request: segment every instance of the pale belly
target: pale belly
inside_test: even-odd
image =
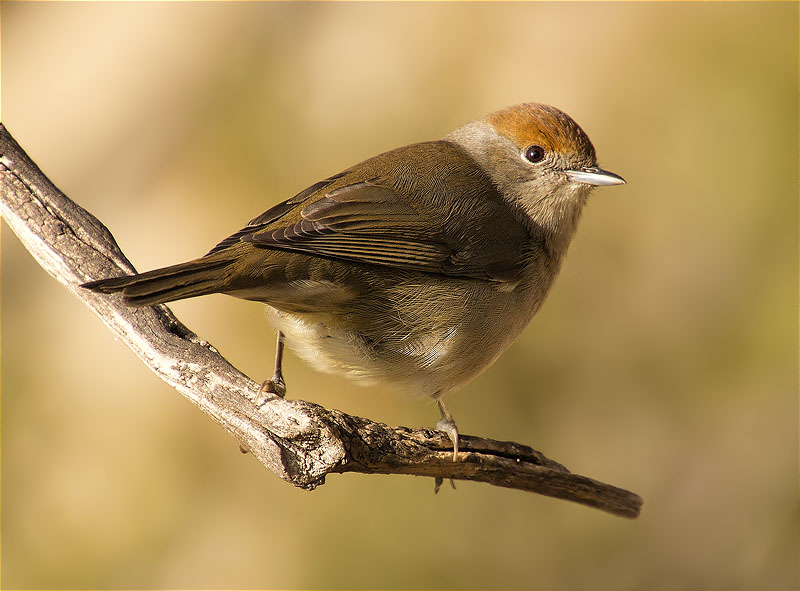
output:
[[[269,321],[285,335],[286,344],[308,363],[321,371],[340,373],[363,382],[386,382],[415,395],[437,396],[464,385],[492,364],[520,333],[538,308],[544,295],[519,286],[513,290],[500,290],[498,284],[461,280],[439,281],[435,283],[400,284],[373,297],[364,296],[350,306],[346,314],[293,313],[267,308]]]

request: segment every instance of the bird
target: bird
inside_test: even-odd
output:
[[[454,462],[459,456],[459,431],[443,397],[481,374],[511,345],[539,310],[557,276],[590,192],[596,187],[625,184],[623,177],[598,167],[594,147],[583,129],[566,113],[549,105],[528,102],[511,106],[466,123],[440,140],[420,142],[385,152],[319,181],[267,210],[197,259],[146,272],[88,282],[81,287],[104,294],[120,293],[125,304],[141,308],[214,293],[265,303],[269,322],[278,330],[275,371],[258,392],[284,396],[287,390],[282,370],[284,344],[317,370],[340,373],[364,383],[383,382],[436,401],[441,417],[436,427],[452,440]]]

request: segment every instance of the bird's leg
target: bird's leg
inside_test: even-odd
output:
[[[456,462],[459,447],[458,442],[458,432],[456,424],[451,414],[450,414],[441,398],[437,398],[437,402],[442,418],[437,424],[437,429],[446,433],[452,441],[454,446],[453,461]],[[437,494],[443,482],[443,478],[437,476],[435,479],[434,493]],[[450,482],[452,489],[456,488],[454,481],[451,477]]]
[[[260,400],[263,393],[270,393],[282,398],[286,395],[286,387],[282,372],[282,362],[284,346],[284,336],[282,332],[278,330],[276,350],[275,367],[273,377],[263,382],[259,390],[257,400]]]
[[[442,418],[437,424],[437,429],[446,433],[452,441],[454,446],[453,461],[457,461],[457,457],[459,449],[459,436],[456,424],[451,414],[450,414],[441,398],[437,398],[437,402]]]
[[[262,394],[269,393],[277,396],[281,398],[285,397],[286,391],[286,387],[282,372],[282,362],[284,346],[284,336],[282,332],[278,330],[277,337],[275,368],[273,377],[263,382],[260,387],[255,402],[256,406],[259,408],[265,404],[267,400],[266,397],[262,399]],[[249,449],[240,443],[239,448],[242,454],[248,453]]]

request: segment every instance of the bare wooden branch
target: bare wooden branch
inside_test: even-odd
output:
[[[119,298],[96,294],[78,287],[82,282],[135,271],[105,226],[58,190],[0,123],[0,214],[42,267],[71,290],[82,301],[157,374],[217,421],[263,464],[286,481],[308,490],[324,483],[326,474],[350,472],[412,475],[471,480],[528,491],[584,504],[621,516],[637,517],[642,500],[634,493],[575,474],[527,446],[462,435],[459,461],[453,463],[451,442],[445,434],[431,429],[394,428],[304,401],[270,397],[261,407],[254,404],[260,386],[235,368],[212,347],[179,322],[167,307],[127,308]]]

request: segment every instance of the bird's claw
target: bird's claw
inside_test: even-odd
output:
[[[435,477],[434,495],[435,494],[437,494],[444,480],[442,477]],[[449,478],[450,483],[451,487],[455,490],[456,486],[453,478]]]
[[[444,432],[447,434],[453,443],[453,461],[456,462],[459,450],[459,435],[456,424],[451,418],[442,418],[436,425],[437,430]]]
[[[256,400],[262,402],[258,403],[259,407],[266,403],[266,397],[264,397],[262,401],[262,395],[267,394],[271,394],[279,397],[284,398],[286,394],[286,384],[281,376],[272,376],[274,377],[264,381],[261,385],[258,392]]]

